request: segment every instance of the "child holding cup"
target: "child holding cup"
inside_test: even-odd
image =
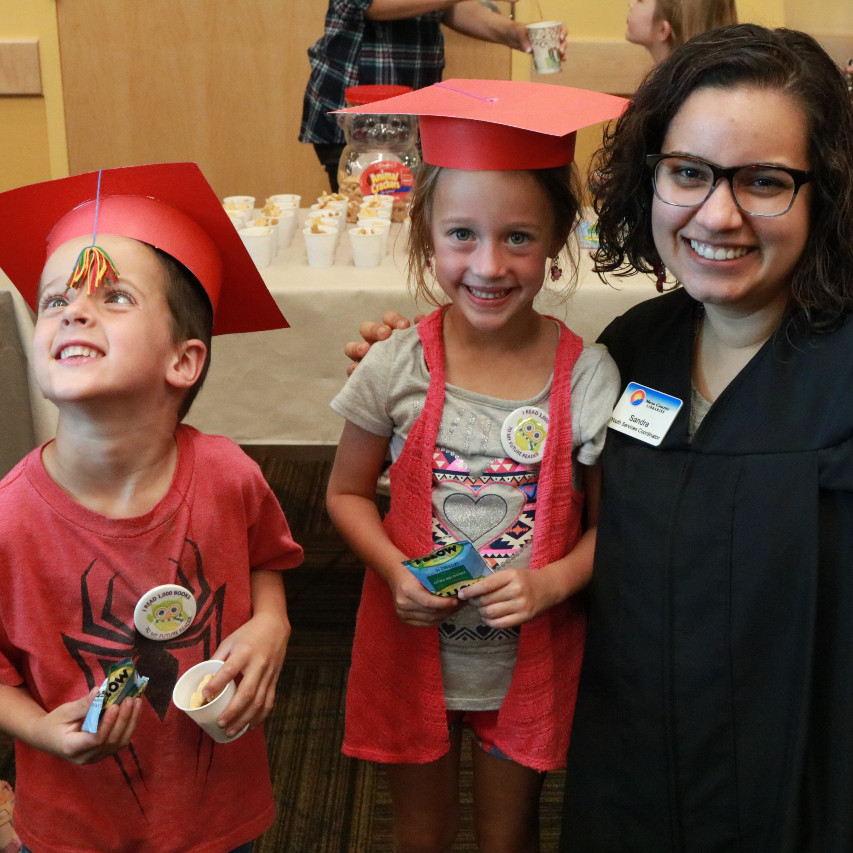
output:
[[[39,388],[59,409],[56,437],[24,458],[0,484],[0,728],[16,738],[16,829],[32,851],[155,850],[159,853],[242,849],[272,824],[274,809],[262,724],[272,705],[290,631],[280,571],[300,564],[303,551],[292,539],[278,502],[255,464],[226,438],[208,436],[180,423],[202,383],[209,362],[211,334],[277,329],[287,325],[215,195],[195,164],[168,164],[106,170],[0,193],[0,210],[7,225],[0,240],[0,265],[37,314],[32,359]],[[170,700],[179,673],[212,656],[224,663],[204,690],[213,698],[237,677],[237,693],[217,721],[227,737],[253,728],[233,743],[217,744]],[[127,659],[149,680],[144,695],[107,707],[93,734],[80,727],[110,665]]]

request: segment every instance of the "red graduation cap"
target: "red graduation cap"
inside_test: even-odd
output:
[[[547,168],[568,163],[573,160],[576,130],[618,117],[628,103],[625,98],[557,85],[519,81],[452,79],[416,91],[381,101],[382,114],[406,114],[418,116],[424,161],[432,165],[466,170],[502,170]],[[346,113],[368,113],[377,111],[376,103],[342,110]]]
[[[39,279],[46,260],[63,242],[85,235],[109,234],[125,236],[153,245],[183,263],[200,281],[214,308],[214,335],[284,328],[288,325],[211,186],[195,163],[171,163],[108,169],[26,186],[0,194],[0,265],[32,309],[36,309]]]

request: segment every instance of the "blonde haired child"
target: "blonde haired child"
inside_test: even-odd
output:
[[[543,84],[456,80],[383,102],[383,111],[418,114],[425,165],[415,180],[409,266],[419,294],[434,279],[443,294],[440,307],[414,328],[374,346],[332,405],[346,420],[328,490],[328,511],[349,544],[367,565],[348,688],[345,753],[388,765],[396,851],[450,850],[459,825],[458,780],[462,724],[474,729],[475,832],[482,851],[520,853],[538,850],[538,803],[544,772],[564,765],[585,628],[584,606],[576,595],[589,581],[595,536],[597,461],[618,380],[606,350],[584,343],[561,323],[538,313],[533,304],[548,273],[554,281],[563,276],[557,262],[578,221],[579,201],[571,165],[575,129],[617,116],[623,99]],[[495,573],[447,599],[428,593],[400,562],[463,538],[472,542]],[[391,509],[383,524],[374,501],[376,481],[390,444]],[[525,448],[518,432],[535,420],[539,445]],[[586,528],[581,517],[584,484],[587,491]]]

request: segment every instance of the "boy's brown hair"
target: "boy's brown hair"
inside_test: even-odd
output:
[[[193,339],[201,340],[207,348],[204,365],[198,380],[187,392],[178,413],[178,422],[183,420],[202,387],[208,371],[211,359],[211,347],[213,324],[213,309],[204,289],[196,277],[181,263],[167,253],[154,247],[151,247],[166,273],[164,291],[171,317],[171,331],[173,343],[179,343]]]

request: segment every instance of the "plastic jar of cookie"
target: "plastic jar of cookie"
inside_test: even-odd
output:
[[[348,221],[355,222],[362,199],[369,195],[381,195],[393,198],[392,221],[401,222],[407,217],[409,196],[413,183],[413,172],[421,161],[417,145],[418,129],[416,116],[373,113],[367,114],[348,114],[340,117],[346,137],[346,145],[340,158],[338,172],[339,192],[348,198]],[[347,106],[360,106],[411,91],[411,86],[366,85],[347,88],[346,93]]]

